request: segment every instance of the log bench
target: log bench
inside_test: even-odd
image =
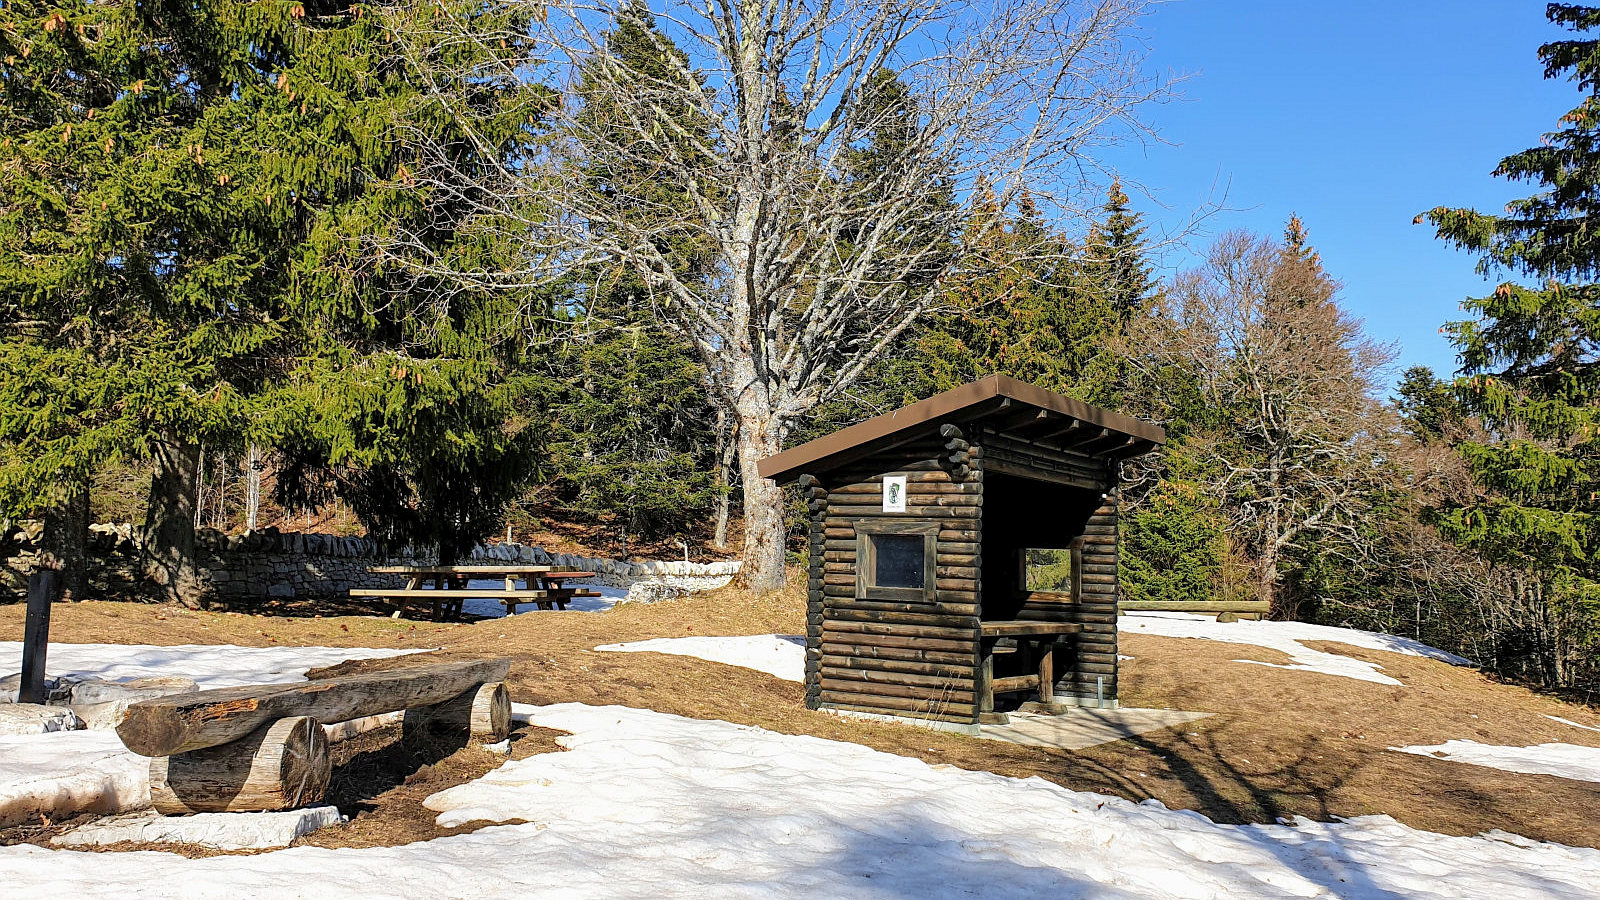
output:
[[[1215,613],[1217,621],[1226,623],[1243,619],[1260,620],[1270,612],[1270,601],[1119,601],[1118,612],[1149,611],[1181,612],[1206,615]]]
[[[319,803],[325,796],[331,774],[331,757],[323,725],[403,710],[405,733],[448,732],[482,745],[505,740],[510,730],[510,700],[504,683],[511,662],[504,658],[418,665],[292,684],[231,687],[152,699],[130,705],[117,733],[128,750],[150,758],[150,789],[154,808],[164,814],[283,810]]]

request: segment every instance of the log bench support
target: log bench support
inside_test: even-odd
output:
[[[444,703],[407,709],[402,726],[407,737],[425,733],[465,733],[472,744],[486,745],[505,740],[509,734],[511,710],[508,690],[503,682],[494,682],[468,691]]]
[[[339,721],[403,709],[405,739],[443,734],[465,738],[469,744],[486,745],[506,740],[510,731],[510,699],[503,680],[510,665],[505,659],[399,668],[391,671],[332,678],[303,684],[228,688],[152,700],[132,705],[118,732],[127,747],[150,758],[151,797],[155,810],[169,816],[205,812],[277,811],[317,804],[325,798],[333,767],[322,720]]]
[[[208,812],[276,811],[319,803],[326,795],[332,770],[329,743],[320,722],[308,716],[281,718],[241,739],[217,746],[150,760],[150,788],[153,807],[165,816]]]

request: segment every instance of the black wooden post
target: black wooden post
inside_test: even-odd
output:
[[[49,569],[42,569],[33,573],[29,579],[22,659],[21,686],[17,702],[26,703],[44,703],[46,698],[44,685],[51,605],[56,593],[57,572]]]

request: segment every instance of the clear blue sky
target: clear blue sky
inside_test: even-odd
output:
[[[1545,3],[1526,0],[1351,0],[1178,0],[1159,6],[1146,23],[1152,68],[1187,74],[1180,100],[1150,109],[1147,118],[1172,145],[1127,146],[1113,151],[1108,160],[1156,198],[1133,197],[1153,226],[1181,227],[1195,209],[1226,191],[1225,206],[1187,244],[1196,253],[1220,231],[1241,227],[1278,237],[1291,211],[1300,214],[1328,270],[1345,284],[1342,300],[1374,337],[1399,344],[1399,368],[1426,363],[1442,375],[1455,369],[1454,351],[1437,332],[1442,322],[1459,317],[1459,300],[1488,292],[1472,258],[1433,238],[1430,227],[1411,224],[1417,213],[1441,204],[1493,210],[1533,189],[1490,177],[1500,157],[1533,145],[1579,97],[1570,83],[1544,80],[1536,46],[1564,34],[1544,20]]]

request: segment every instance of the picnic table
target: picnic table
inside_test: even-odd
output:
[[[507,615],[515,614],[519,605],[535,605],[540,609],[564,610],[574,597],[600,597],[601,593],[564,584],[567,580],[592,577],[597,573],[551,566],[509,564],[505,565],[372,566],[368,571],[374,574],[397,574],[409,576],[405,588],[351,589],[351,597],[395,600],[405,609],[413,600],[430,600],[434,621],[444,617],[459,618],[464,599],[486,598],[499,600],[505,607]],[[469,587],[469,581],[474,578],[503,578],[504,589],[477,589]]]

